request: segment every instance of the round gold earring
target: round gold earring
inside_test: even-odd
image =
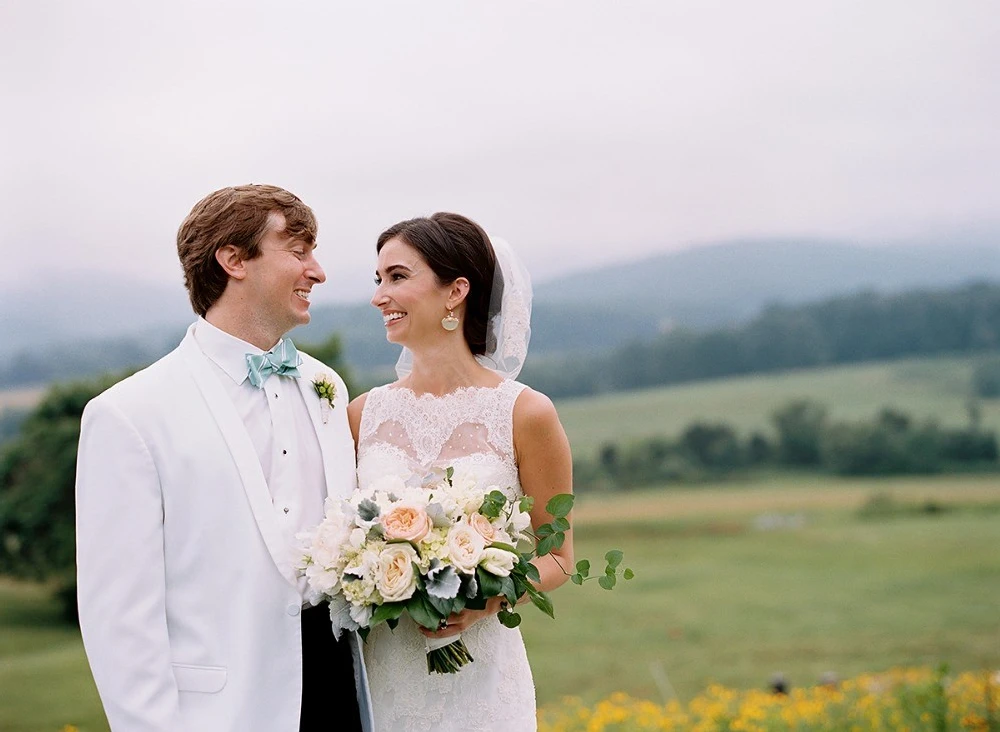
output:
[[[453,331],[457,329],[460,323],[459,318],[455,316],[453,310],[449,310],[448,315],[441,319],[441,326],[447,331]]]

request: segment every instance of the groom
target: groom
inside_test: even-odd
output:
[[[371,730],[371,714],[361,649],[356,634],[333,639],[327,606],[311,607],[304,599],[305,586],[294,570],[296,533],[320,523],[326,496],[348,496],[355,487],[355,455],[346,410],[348,396],[342,380],[317,360],[297,352],[284,335],[295,326],[309,322],[310,290],[327,278],[314,256],[316,224],[312,210],[293,194],[274,186],[250,185],[221,189],[197,203],[179,229],[177,243],[189,297],[198,318],[176,350],[92,400],[83,415],[77,470],[77,537],[80,622],[88,658],[112,729],[130,732],[292,732],[296,730]],[[320,397],[312,381],[328,380],[336,390],[329,402]]]

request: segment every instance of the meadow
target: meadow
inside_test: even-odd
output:
[[[1000,668],[1000,478],[997,474],[848,480],[818,474],[781,472],[694,486],[652,486],[642,491],[580,495],[575,513],[577,554],[596,563],[608,548],[621,548],[637,577],[608,593],[591,581],[581,588],[568,584],[554,593],[557,621],[526,607],[522,627],[535,676],[539,705],[558,710],[568,694],[589,705],[619,692],[656,702],[689,702],[715,683],[735,689],[763,689],[780,672],[793,688],[812,686],[826,674],[845,679],[901,667],[935,667],[944,662],[957,672]],[[577,455],[595,450],[604,441],[678,433],[693,421],[724,421],[742,430],[769,430],[769,413],[793,399],[807,397],[826,403],[835,419],[869,418],[879,407],[891,405],[920,419],[965,425],[972,358],[924,359],[725,380],[558,402],[557,406]],[[77,631],[62,624],[46,587],[0,579],[0,732],[54,732],[71,723],[83,732],[107,729]],[[1000,399],[981,402],[983,425],[1000,431]],[[39,394],[23,392],[0,397],[0,406],[28,406]]]
[[[643,491],[620,496],[582,496],[576,514],[578,555],[596,560],[607,548],[622,548],[637,577],[608,593],[590,582],[580,588],[569,584],[555,592],[556,622],[527,607],[522,626],[536,680],[539,705],[557,707],[567,694],[591,703],[619,690],[650,701],[689,700],[715,681],[736,689],[762,688],[780,671],[793,687],[813,685],[827,671],[843,678],[900,666],[933,666],[946,661],[957,671],[1000,667],[1000,495],[1000,484],[992,475],[882,481],[760,476],[754,484]],[[70,722],[84,732],[106,729],[76,630],[59,625],[55,603],[37,586],[1,581],[0,598],[0,729],[4,732],[54,732]]]
[[[968,356],[915,359],[796,371],[708,381],[558,401],[557,408],[577,456],[590,456],[605,442],[661,436],[675,437],[694,421],[727,423],[745,434],[754,431],[773,433],[769,415],[794,399],[809,398],[828,406],[830,417],[837,420],[871,419],[884,406],[892,406],[920,420],[933,419],[949,427],[969,424],[967,406],[975,359]],[[1000,399],[980,401],[983,426],[1000,432]]]

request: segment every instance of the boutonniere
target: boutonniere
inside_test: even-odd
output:
[[[333,408],[337,390],[331,376],[321,374],[312,381],[315,390],[321,401],[321,406],[322,420],[325,425],[328,421],[330,412]]]

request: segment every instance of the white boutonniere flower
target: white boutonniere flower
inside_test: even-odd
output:
[[[330,411],[333,409],[337,391],[331,375],[324,374],[320,374],[312,382],[315,390],[321,401],[321,409],[322,419],[324,424],[328,423]]]

